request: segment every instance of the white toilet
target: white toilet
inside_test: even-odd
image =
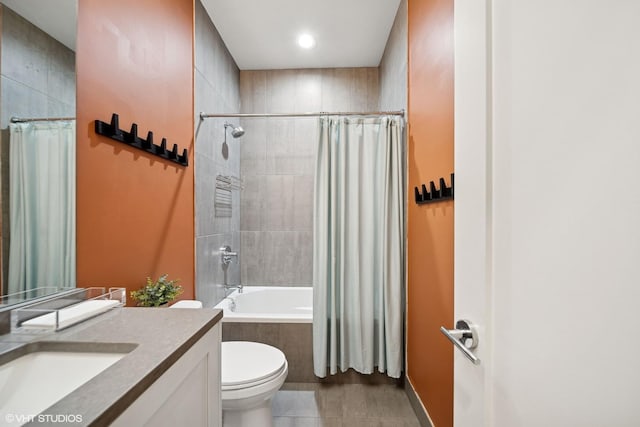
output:
[[[271,399],[285,381],[288,371],[288,365],[284,354],[277,348],[260,343],[241,341],[222,342],[221,351],[222,376],[221,381],[221,394],[223,414],[223,427],[250,427],[261,426],[268,427],[272,425]]]
[[[272,427],[271,400],[285,381],[288,371],[288,365],[284,353],[275,347],[260,343],[241,341],[221,342],[221,396],[224,427]],[[177,308],[202,308],[201,301],[184,300],[178,302],[171,306]]]

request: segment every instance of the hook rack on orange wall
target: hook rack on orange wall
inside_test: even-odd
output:
[[[160,146],[153,143],[153,132],[149,130],[146,140],[137,136],[137,124],[133,122],[130,132],[123,131],[119,127],[119,115],[113,112],[110,124],[99,120],[95,120],[95,132],[98,134],[126,144],[162,158],[179,164],[183,166],[188,166],[188,149],[184,149],[181,155],[178,152],[178,147],[175,143],[170,151],[166,147],[167,143],[166,138],[162,138]]]
[[[436,188],[434,181],[430,181],[429,186],[429,192],[424,184],[421,185],[422,192],[416,187],[414,187],[416,204],[425,204],[454,199],[454,173],[451,173],[450,177],[451,181],[451,186],[447,187],[444,177],[439,178],[439,188]]]

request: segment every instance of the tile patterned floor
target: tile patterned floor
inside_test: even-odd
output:
[[[420,426],[407,397],[403,389],[393,385],[341,384],[286,383],[273,399],[272,408],[274,427],[409,427],[416,427]]]

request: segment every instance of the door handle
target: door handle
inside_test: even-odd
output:
[[[478,346],[478,335],[475,326],[469,320],[458,320],[456,323],[456,329],[448,330],[441,326],[440,330],[472,363],[476,365],[480,364],[480,360],[470,350]]]

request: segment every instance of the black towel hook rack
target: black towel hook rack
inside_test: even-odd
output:
[[[436,187],[434,181],[430,181],[428,191],[425,184],[421,184],[421,191],[416,187],[414,187],[415,199],[416,204],[425,204],[438,202],[448,200],[454,200],[454,173],[450,173],[451,187],[447,187],[444,177],[439,178],[439,188]]]
[[[95,132],[98,134],[126,144],[130,146],[179,164],[183,166],[188,166],[188,149],[183,149],[182,154],[178,154],[178,146],[174,143],[171,150],[167,150],[167,143],[166,138],[162,138],[160,145],[155,145],[153,141],[153,132],[149,131],[146,139],[140,138],[137,133],[138,129],[137,124],[133,123],[129,132],[119,129],[119,115],[113,112],[110,124],[99,120],[95,120]]]

